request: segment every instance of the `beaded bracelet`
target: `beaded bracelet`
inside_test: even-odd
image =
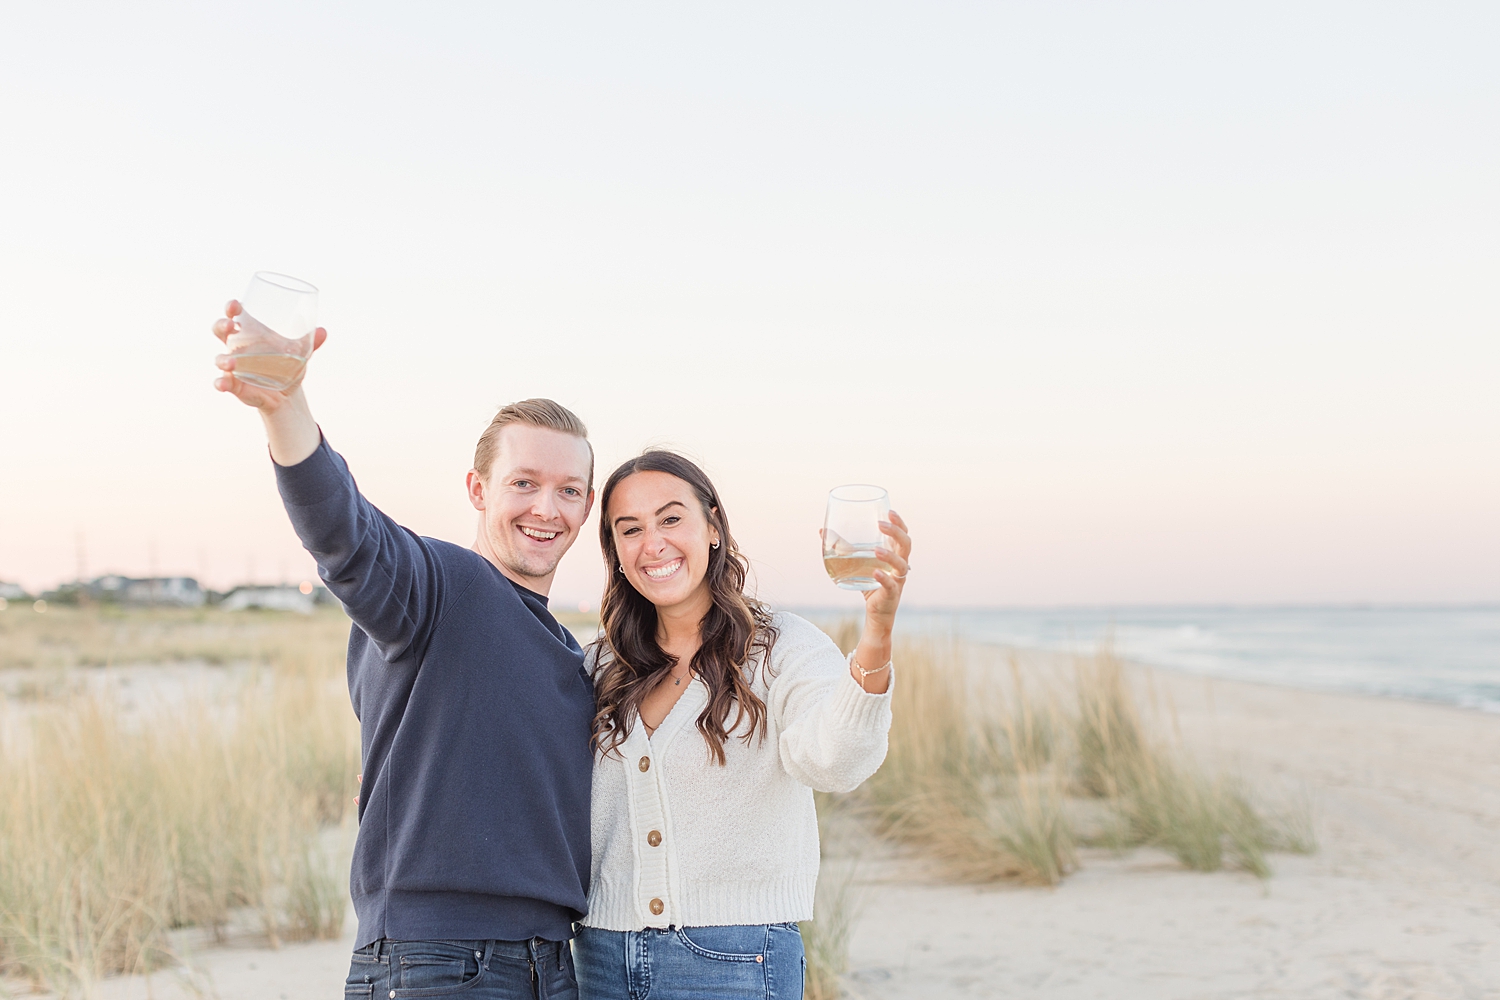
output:
[[[848,662],[852,669],[858,672],[861,676],[861,680],[869,676],[885,671],[891,667],[893,661],[888,660],[886,664],[878,668],[867,670],[861,667],[855,658],[857,650],[852,650],[848,657]]]

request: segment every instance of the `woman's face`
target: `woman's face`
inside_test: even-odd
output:
[[[719,542],[718,531],[710,525],[690,484],[666,472],[646,471],[632,474],[620,482],[613,491],[604,515],[608,519],[621,566],[627,581],[660,610],[712,603],[706,578],[711,546]]]

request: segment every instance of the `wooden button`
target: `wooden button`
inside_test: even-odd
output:
[[[649,902],[649,907],[653,915],[661,915],[664,910],[664,902],[659,898],[654,898]]]
[[[639,761],[638,767],[641,772],[647,772],[649,769],[651,764],[649,756],[642,756]]]
[[[662,838],[660,832],[656,830],[653,830],[648,833],[647,840],[650,846],[655,847],[660,845]]]

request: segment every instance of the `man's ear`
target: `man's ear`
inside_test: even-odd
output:
[[[485,485],[483,477],[476,470],[470,469],[466,477],[466,491],[472,506],[477,510],[481,511],[485,510]]]
[[[584,519],[586,521],[592,510],[596,496],[595,491],[590,487],[587,496]]]

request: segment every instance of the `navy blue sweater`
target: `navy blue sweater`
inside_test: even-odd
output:
[[[294,529],[318,562],[319,574],[353,619],[347,662],[349,689],[361,727],[363,778],[350,886],[359,921],[357,947],[384,938],[407,940],[567,939],[585,910],[590,865],[589,806],[592,761],[589,745],[594,699],[578,642],[550,615],[545,598],[513,583],[475,551],[412,533],[396,524],[362,497],[343,460],[324,441],[311,457],[292,467],[277,467],[278,485]]]

